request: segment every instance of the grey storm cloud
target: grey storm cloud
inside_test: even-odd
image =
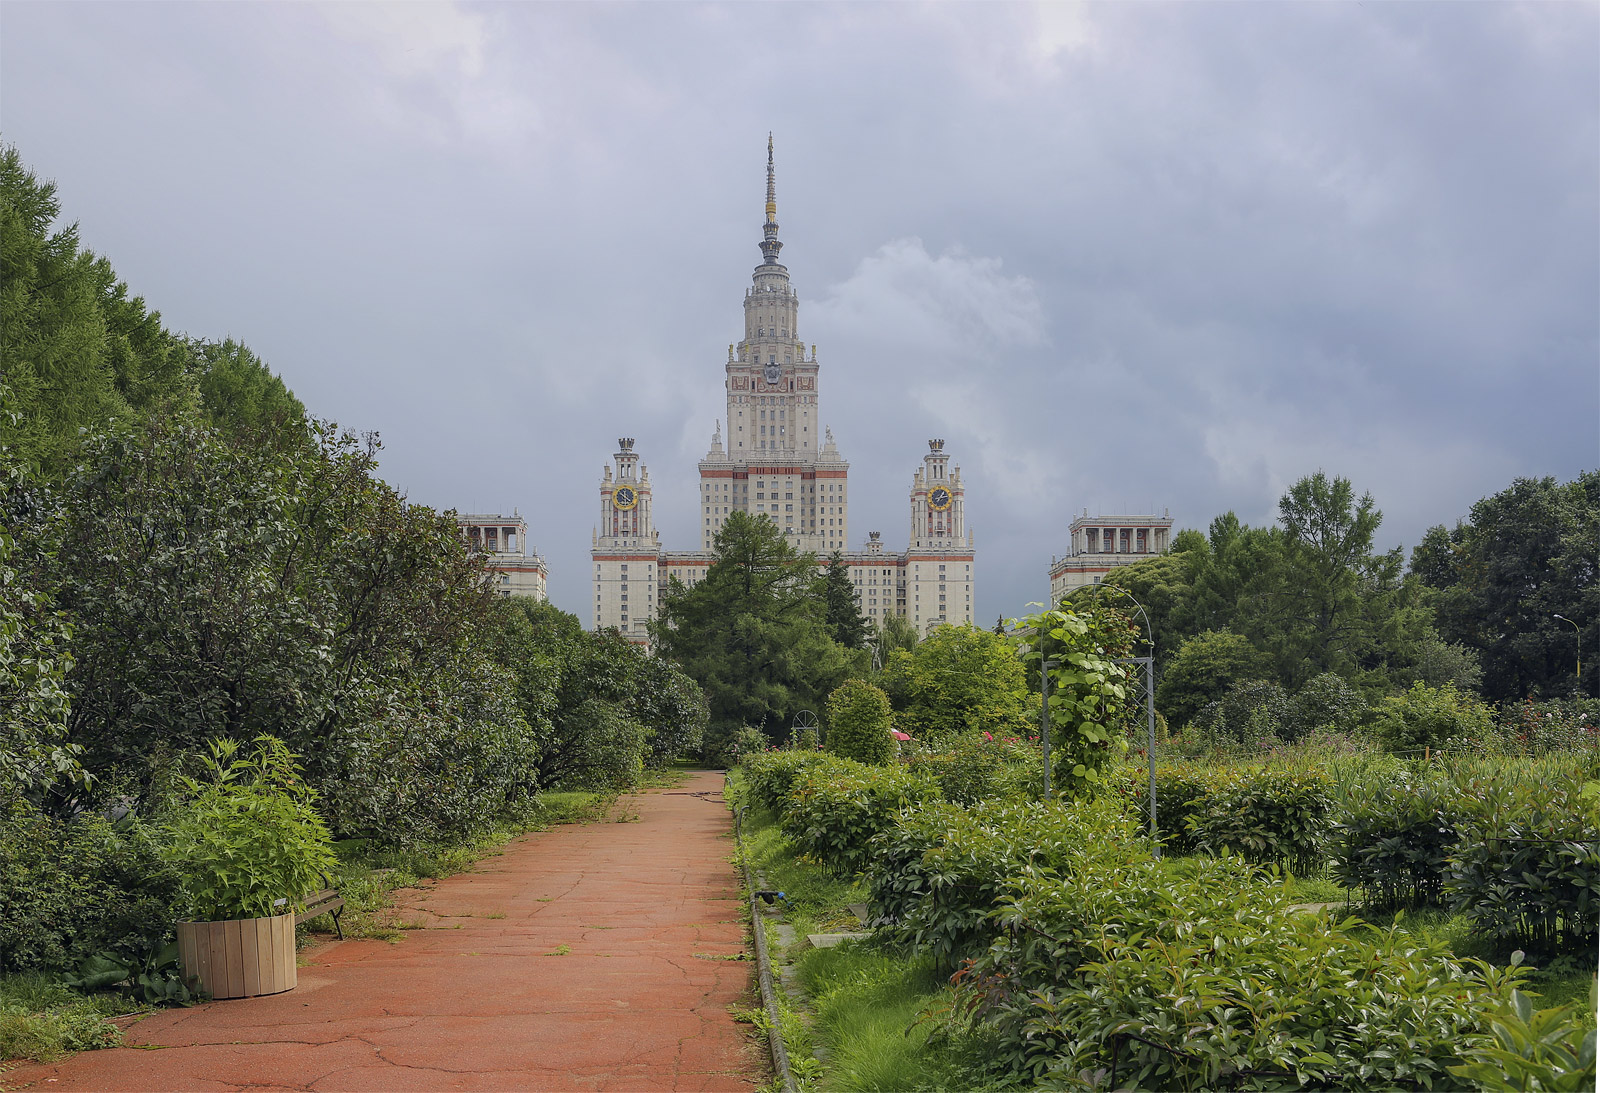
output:
[[[1186,527],[1228,510],[1266,522],[1286,485],[1318,468],[1349,477],[1385,511],[1384,544],[1407,544],[1521,474],[1569,477],[1600,462],[1600,10],[1591,4],[1245,5],[52,4],[13,1],[0,9],[0,132],[59,192],[82,234],[177,329],[250,343],[317,414],[385,437],[384,475],[418,502],[475,511],[522,510],[552,569],[552,599],[585,618],[597,478],[619,435],[634,436],[651,469],[665,545],[696,545],[695,466],[723,409],[722,368],[758,252],[766,133],[776,132],[783,255],[801,295],[800,337],[819,346],[822,412],[853,468],[855,526],[904,545],[909,481],[928,437],[942,436],[968,482],[980,623],[1039,599],[1074,512],[1167,509]]]

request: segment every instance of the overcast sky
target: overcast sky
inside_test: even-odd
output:
[[[620,436],[633,436],[651,473],[664,546],[697,548],[696,469],[724,407],[722,371],[759,253],[767,131],[775,132],[783,258],[801,299],[799,337],[818,346],[821,414],[852,467],[852,537],[880,529],[892,550],[906,546],[910,478],[934,436],[962,467],[977,550],[976,618],[984,626],[1043,597],[1073,514],[1170,510],[1179,526],[1203,527],[1223,510],[1266,524],[1288,484],[1319,469],[1349,478],[1383,510],[1382,546],[1405,545],[1521,476],[1571,477],[1600,463],[1600,13],[1595,4],[547,4],[9,3],[0,8],[0,136],[58,188],[65,214],[173,329],[250,344],[318,416],[383,435],[383,475],[417,502],[467,511],[522,511],[551,570],[551,599],[589,623],[588,560],[600,475]]]

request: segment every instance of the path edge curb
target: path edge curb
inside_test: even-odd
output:
[[[782,1037],[776,991],[766,939],[764,924],[761,920],[742,836],[742,824],[744,807],[734,810],[735,837],[748,903],[757,964],[758,979],[768,1019],[768,1041],[774,1067],[780,1076],[784,1093],[799,1093],[789,1063],[788,1055]]]

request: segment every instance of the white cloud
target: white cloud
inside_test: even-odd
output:
[[[848,280],[830,287],[811,309],[811,321],[836,337],[890,343],[902,349],[927,354],[933,359],[986,358],[1004,347],[1038,345],[1045,337],[1045,318],[1033,283],[1026,276],[1004,276],[1000,258],[972,256],[957,248],[933,257],[917,237],[890,241],[862,261]]]

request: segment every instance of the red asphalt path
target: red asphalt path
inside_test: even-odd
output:
[[[132,1026],[123,1048],[85,1052],[53,1065],[28,1064],[0,1073],[0,1090],[623,1090],[752,1090],[764,1080],[763,1057],[729,1007],[748,1003],[750,965],[738,959],[745,945],[729,815],[720,798],[722,774],[697,772],[681,786],[625,798],[607,822],[562,826],[520,837],[471,872],[400,894],[398,921],[414,925],[399,943],[355,939],[302,952],[297,988],[279,995],[163,1011]]]

